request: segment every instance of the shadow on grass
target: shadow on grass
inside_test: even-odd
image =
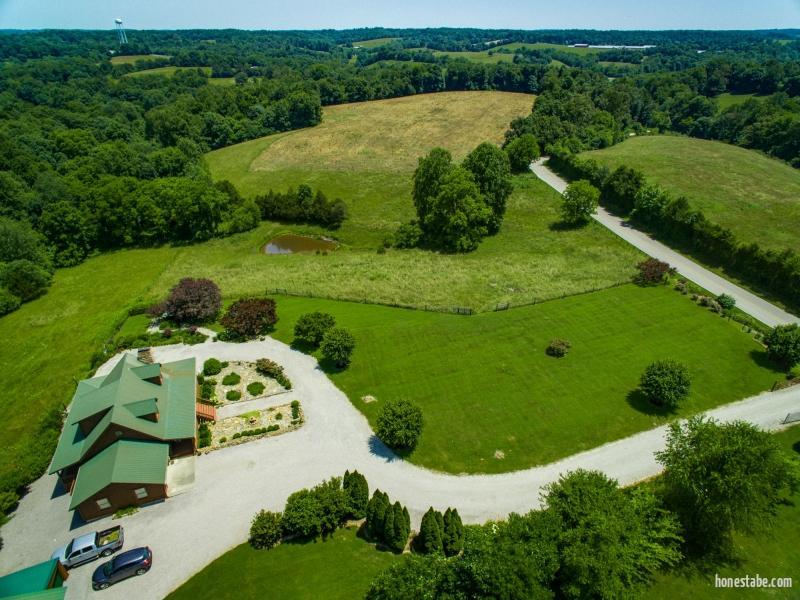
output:
[[[304,340],[293,339],[290,346],[293,349],[308,355],[312,355],[316,349],[316,346],[313,344]]]
[[[793,444],[792,448],[795,452],[800,453],[800,441],[798,441]]]
[[[334,363],[336,362],[324,357],[319,359],[318,363],[319,367],[325,374],[330,375],[334,375],[342,372],[347,369],[347,366],[341,367]]]
[[[363,521],[358,527],[356,534],[357,537],[365,542],[373,545],[376,551],[392,554],[401,554],[396,551],[373,539],[368,534],[366,526],[366,521]],[[349,526],[345,528],[350,528]]]
[[[553,232],[566,231],[574,231],[582,229],[586,227],[590,222],[573,223],[567,222],[562,220],[560,221],[553,222],[548,225],[548,229]]]
[[[626,399],[629,405],[636,410],[646,415],[667,417],[675,414],[675,411],[665,407],[660,407],[650,402],[638,387],[627,394]]]
[[[413,451],[410,449],[394,450],[390,448],[375,435],[371,435],[368,442],[370,453],[389,462],[392,462],[396,460],[405,459],[409,457]]]
[[[784,372],[774,362],[770,360],[765,350],[761,349],[752,349],[749,354],[752,360],[759,366],[769,370],[777,374],[783,374]]]

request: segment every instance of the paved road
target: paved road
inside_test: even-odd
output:
[[[594,219],[631,244],[648,255],[668,263],[682,275],[715,295],[725,293],[735,298],[740,309],[768,326],[790,323],[800,323],[800,319],[725,279],[687,258],[644,233],[633,228],[622,219],[611,214],[603,208],[599,207]],[[569,183],[552,171],[544,164],[546,156],[532,163],[531,168],[535,174],[552,188],[562,194]]]
[[[307,422],[297,431],[271,438],[265,438],[197,457],[195,489],[144,509],[120,521],[126,529],[126,548],[149,544],[154,553],[154,565],[149,574],[123,582],[102,593],[102,599],[159,599],[220,555],[246,539],[252,513],[261,508],[281,510],[289,493],[354,468],[365,474],[373,490],[377,486],[408,507],[416,528],[426,508],[456,506],[466,522],[479,523],[538,507],[541,490],[561,474],[578,468],[597,469],[627,485],[651,476],[660,471],[652,453],[664,446],[665,427],[656,428],[544,466],[500,475],[451,475],[430,471],[398,459],[375,438],[367,421],[317,366],[316,360],[270,338],[241,344],[215,342],[192,346],[177,345],[154,348],[155,359],[161,363],[195,355],[199,363],[212,356],[225,360],[251,360],[265,356],[282,364],[296,388],[282,398],[300,400]],[[16,515],[3,529],[4,547],[0,555],[0,574],[49,558],[51,550],[74,536],[109,524],[109,519],[71,529],[67,495],[52,497],[56,479],[47,475],[34,483]],[[777,429],[785,415],[800,408],[800,385],[779,392],[767,393],[711,411],[711,415],[723,421],[745,419],[767,429]],[[68,600],[95,597],[88,584],[96,563],[74,569],[68,583]],[[98,373],[108,372],[111,360]]]

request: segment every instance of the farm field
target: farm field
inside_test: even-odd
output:
[[[281,298],[278,307],[280,320],[274,336],[288,343],[293,338],[292,327],[299,315],[316,309],[332,313],[340,325],[353,331],[357,345],[350,368],[329,374],[373,425],[383,401],[403,397],[420,405],[426,424],[417,449],[408,458],[413,462],[429,468],[451,472],[503,472],[543,464],[661,424],[674,415],[657,414],[635,393],[640,375],[650,362],[671,357],[688,365],[693,380],[691,396],[679,414],[685,416],[769,389],[783,375],[769,365],[761,346],[734,324],[709,313],[668,287],[643,288],[628,284],[616,288],[506,311],[468,317],[301,298]],[[546,355],[545,348],[554,337],[570,340],[572,348],[566,358],[558,360]],[[378,402],[366,404],[359,400],[369,394]]]
[[[442,51],[434,50],[433,53],[436,56],[445,56],[452,59],[464,59],[480,63],[488,63],[490,64],[502,62],[513,62],[514,57],[513,53],[501,53],[485,51]]]
[[[648,597],[657,600],[692,597],[698,600],[713,600],[723,597],[751,600],[765,599],[786,600],[797,598],[797,574],[800,570],[800,549],[797,544],[800,534],[800,495],[796,494],[778,507],[774,527],[766,532],[750,536],[734,535],[735,559],[727,564],[707,565],[703,568],[692,565],[657,577],[656,584],[648,590]],[[715,573],[722,577],[741,577],[745,575],[766,577],[793,577],[795,586],[791,589],[772,589],[768,590],[744,589],[722,593],[720,589],[714,587]],[[787,454],[800,460],[800,426],[796,426],[774,435]]]
[[[676,136],[644,136],[631,138],[622,143],[606,149],[583,153],[613,168],[623,164],[643,171],[649,179],[678,195],[685,195],[693,206],[702,210],[710,220],[728,228],[745,243],[756,242],[765,247],[779,250],[790,248],[800,252],[800,236],[796,235],[800,227],[800,172],[786,164],[757,152],[719,142]]]
[[[717,96],[715,99],[720,110],[721,111],[731,106],[741,104],[752,98],[763,98],[763,96],[757,96],[754,94],[738,94],[724,93]]]
[[[169,58],[165,55],[153,54],[148,54],[146,55],[120,55],[111,57],[110,61],[113,65],[126,64],[133,64],[138,61],[154,60],[164,58]]]
[[[352,47],[373,48],[378,47],[392,42],[401,39],[396,37],[385,37],[381,38],[377,38],[366,40],[352,42]]]
[[[178,70],[197,69],[201,69],[206,75],[210,76],[211,72],[211,67],[189,67],[167,66],[165,67],[161,67],[137,71],[125,74],[124,77],[136,77],[148,75],[158,75],[173,76]]]
[[[371,582],[379,573],[399,558],[394,554],[377,550],[375,546],[356,536],[355,528],[337,530],[328,540],[299,543],[286,542],[271,550],[254,550],[246,543],[235,548],[213,562],[168,596],[168,600],[216,600],[228,597],[234,589],[237,596],[249,598],[263,597],[267,589],[270,599],[304,599],[349,600],[353,598],[363,598]]]
[[[580,47],[577,48],[566,45],[540,42],[538,43],[527,43],[516,42],[494,47],[493,50],[505,49],[509,51],[513,54],[516,50],[523,48],[530,49],[553,49],[581,55],[592,54],[598,54],[606,51],[605,49]]]

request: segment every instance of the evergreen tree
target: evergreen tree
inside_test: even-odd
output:
[[[443,516],[444,528],[442,538],[444,552],[446,556],[453,556],[460,553],[464,546],[464,531],[462,522],[457,510],[448,508]]]
[[[343,485],[347,498],[349,516],[355,519],[365,518],[366,514],[366,510],[369,499],[368,490],[368,484],[365,477],[357,471],[350,473],[349,471],[344,474]]]
[[[387,502],[387,505],[383,522],[383,527],[382,534],[380,538],[383,543],[391,547],[394,547],[394,518],[395,512],[393,506]]]
[[[441,553],[443,551],[442,538],[442,530],[437,517],[437,513],[441,518],[441,514],[436,511],[431,507],[425,514],[422,519],[419,534],[415,541],[416,546],[419,551],[425,554]]]
[[[397,551],[402,552],[407,542],[410,532],[410,523],[406,521],[407,511],[399,502],[395,502],[393,506],[394,519],[391,546]]]
[[[388,498],[384,499],[385,494],[378,489],[374,493],[372,498],[367,505],[366,515],[367,521],[366,525],[369,536],[373,539],[380,539],[383,531],[383,524],[386,508],[388,504]]]

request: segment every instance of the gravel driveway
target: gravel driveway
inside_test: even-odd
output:
[[[633,228],[624,220],[611,214],[602,207],[598,207],[594,219],[617,235],[648,255],[670,264],[683,276],[704,288],[714,295],[727,294],[735,298],[738,308],[770,327],[788,323],[800,323],[800,319],[692,261],[644,233]],[[548,157],[543,157],[531,164],[531,169],[541,180],[561,194],[569,183],[543,164]]]
[[[126,549],[148,544],[154,552],[154,565],[148,574],[118,584],[96,597],[145,600],[162,598],[205,565],[246,539],[252,514],[260,508],[281,510],[289,493],[355,468],[366,475],[372,490],[377,486],[408,507],[416,528],[426,508],[456,506],[466,523],[478,523],[538,507],[541,487],[557,479],[560,474],[580,467],[600,470],[626,485],[651,476],[660,471],[652,453],[663,447],[665,427],[650,430],[541,467],[499,475],[451,475],[429,471],[398,459],[375,439],[365,418],[317,367],[316,360],[270,338],[241,344],[210,342],[194,346],[179,345],[154,348],[155,360],[165,362],[193,356],[201,363],[212,356],[225,360],[251,360],[265,356],[281,364],[296,387],[282,398],[301,400],[307,423],[296,432],[239,445],[197,457],[195,487],[190,491],[144,509],[120,522],[125,527]],[[0,555],[0,572],[4,573],[48,558],[53,549],[76,535],[109,525],[109,518],[71,530],[67,495],[52,497],[56,478],[48,475],[35,482],[13,519],[3,528],[4,547]],[[745,419],[767,429],[777,429],[787,413],[800,408],[800,385],[778,392],[764,394],[709,412],[720,420]],[[68,581],[68,600],[95,596],[89,584],[96,562],[76,569]],[[98,373],[108,372],[111,360]]]

